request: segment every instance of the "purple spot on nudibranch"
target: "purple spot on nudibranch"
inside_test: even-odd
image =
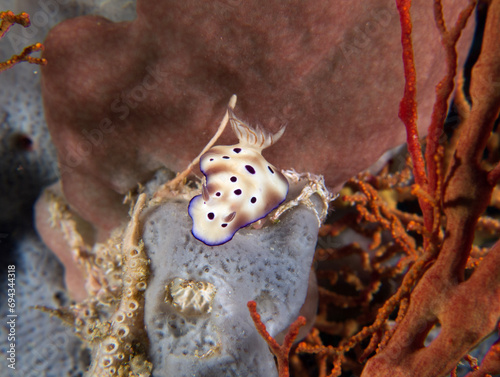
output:
[[[251,203],[256,203],[257,199],[256,197],[252,197],[251,199]]]
[[[232,150],[236,153],[240,153],[241,152],[241,148],[235,148]]]
[[[225,226],[226,228],[228,224],[224,223],[220,225],[222,226],[221,227],[225,228]]]
[[[273,175],[274,173],[273,169],[269,166],[268,167],[269,170]]]
[[[236,182],[237,181],[237,177],[233,176],[230,178],[231,182]]]
[[[215,196],[216,195],[218,197],[222,196],[221,195],[221,193],[220,192],[216,192]]]
[[[255,174],[255,170],[252,166],[248,165],[245,165],[246,170],[250,173],[253,174]]]
[[[211,157],[209,161],[214,161],[213,157],[212,159]]]
[[[234,194],[237,195],[241,195],[242,192],[241,189],[238,189],[234,191]]]
[[[226,159],[230,159],[230,157],[228,156],[224,156],[221,158]]]
[[[209,220],[213,220],[215,216],[214,213],[210,212],[207,216]]]

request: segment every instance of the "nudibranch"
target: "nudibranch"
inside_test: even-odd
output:
[[[288,192],[288,181],[282,173],[262,156],[262,151],[276,142],[284,133],[286,127],[282,127],[276,134],[267,133],[259,127],[253,128],[236,117],[229,108],[230,116],[229,120],[232,128],[239,140],[238,144],[230,146],[215,146],[208,150],[200,159],[200,170],[205,175],[202,187],[202,194],[194,197],[190,202],[188,212],[193,221],[192,233],[195,238],[210,246],[220,245],[229,241],[239,229],[263,218],[284,201]]]

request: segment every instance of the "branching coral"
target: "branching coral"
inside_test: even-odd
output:
[[[48,61],[44,58],[35,58],[30,55],[32,52],[43,51],[43,46],[40,42],[35,44],[27,47],[19,54],[12,56],[10,59],[4,62],[0,62],[0,72],[1,72],[12,67],[20,62],[25,61],[34,64],[45,65]],[[17,15],[10,11],[5,12],[0,12],[0,39],[3,38],[12,25],[19,24],[25,27],[30,27],[30,21],[28,13],[21,13]]]

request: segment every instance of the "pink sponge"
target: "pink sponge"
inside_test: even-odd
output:
[[[214,133],[228,99],[234,93],[238,94],[241,116],[251,123],[262,122],[270,132],[276,132],[282,124],[287,123],[287,131],[277,148],[270,148],[266,157],[278,167],[323,174],[328,185],[334,187],[372,164],[388,149],[405,141],[405,132],[397,114],[403,88],[399,21],[394,2],[383,0],[368,2],[342,2],[334,6],[322,1],[289,3],[277,0],[236,1],[164,1],[140,0],[137,4],[137,17],[134,21],[117,23],[95,16],[80,17],[65,21],[52,29],[44,43],[47,65],[42,68],[42,86],[46,117],[53,140],[58,150],[64,193],[71,206],[85,219],[103,229],[111,229],[127,217],[128,206],[122,205],[122,196],[139,182],[145,182],[160,165],[181,172],[199,152]],[[427,128],[431,107],[434,101],[434,87],[443,74],[443,52],[433,20],[432,8],[415,3],[413,7],[415,51],[418,75],[424,79],[418,81],[419,120],[423,130]],[[454,19],[466,0],[443,2],[449,17]],[[459,46],[461,57],[468,48],[473,29],[467,28]],[[224,145],[234,144],[234,135],[226,134],[219,142]]]

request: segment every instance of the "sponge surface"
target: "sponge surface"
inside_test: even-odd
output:
[[[297,317],[306,297],[310,268],[314,254],[319,224],[313,212],[301,206],[283,216],[278,224],[268,226],[258,230],[246,228],[239,231],[232,240],[220,246],[211,247],[194,238],[190,232],[192,224],[186,210],[187,202],[166,204],[152,209],[144,214],[143,240],[151,262],[151,275],[145,300],[145,322],[150,342],[150,359],[154,366],[153,375],[157,377],[170,375],[185,376],[277,376],[275,363],[266,343],[257,332],[247,310],[247,302],[254,299],[257,303],[257,309],[270,334],[274,337],[289,326]]]

